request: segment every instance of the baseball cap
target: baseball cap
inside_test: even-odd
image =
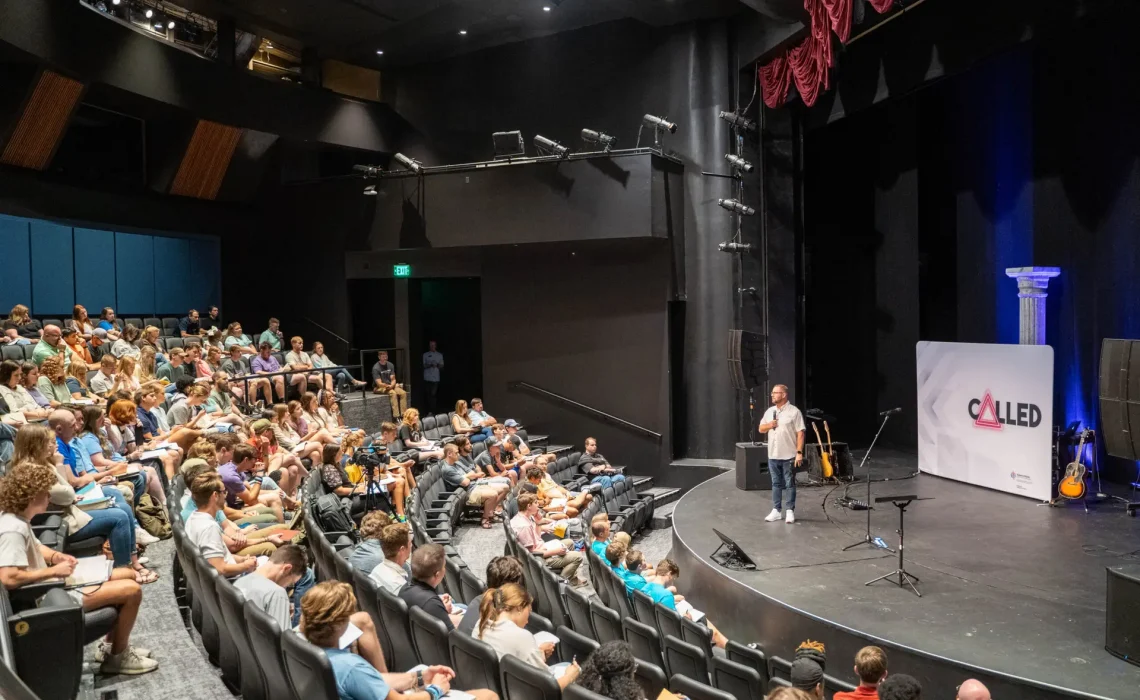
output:
[[[523,427],[515,419],[511,418],[512,419],[508,419],[504,422],[504,426],[508,428],[518,428]]]
[[[794,661],[791,666],[790,679],[793,687],[805,690],[812,690],[823,680],[824,672],[822,667],[814,660],[807,658],[801,658]]]

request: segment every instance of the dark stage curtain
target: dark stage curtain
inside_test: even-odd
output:
[[[833,32],[843,44],[850,39],[852,24],[852,11],[854,0],[804,0],[804,6],[810,17],[808,35],[798,44],[788,49],[758,69],[764,103],[773,109],[782,106],[788,99],[792,81],[805,105],[812,106],[821,92],[830,88],[830,69],[834,64]],[[872,7],[881,13],[888,10],[895,0],[869,0]]]

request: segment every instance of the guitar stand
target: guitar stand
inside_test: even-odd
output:
[[[902,588],[908,587],[919,597],[923,597],[913,583],[920,582],[919,578],[905,570],[903,557],[904,553],[904,516],[907,508],[914,499],[906,500],[892,501],[899,510],[900,516],[898,556],[898,568],[890,573],[883,575],[865,583],[868,586],[878,581],[885,580]],[[897,580],[890,578],[897,576]],[[883,500],[889,500],[889,498],[884,498]]]

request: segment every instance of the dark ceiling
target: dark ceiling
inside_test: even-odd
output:
[[[739,12],[752,12],[758,0],[747,0],[747,5],[738,0],[180,0],[176,3],[210,17],[233,16],[241,28],[253,30],[272,39],[318,48],[322,55],[380,69],[439,60],[483,48],[534,38],[628,17],[658,27],[696,19],[727,16]],[[803,6],[796,0],[762,0],[772,5]]]

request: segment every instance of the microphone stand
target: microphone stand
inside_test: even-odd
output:
[[[754,417],[754,396],[753,398],[754,389],[750,387],[749,390],[749,422],[750,426],[749,431],[750,442],[754,445],[757,445],[756,436],[756,428],[757,426]]]
[[[862,545],[867,545],[893,552],[890,548],[871,536],[871,469],[867,466],[866,479],[866,502],[867,506],[866,529],[864,538],[845,547],[841,551],[846,551]],[[860,464],[860,470],[866,465],[869,455],[886,425],[893,411],[889,411],[884,413],[882,422],[871,444],[868,448]]]

